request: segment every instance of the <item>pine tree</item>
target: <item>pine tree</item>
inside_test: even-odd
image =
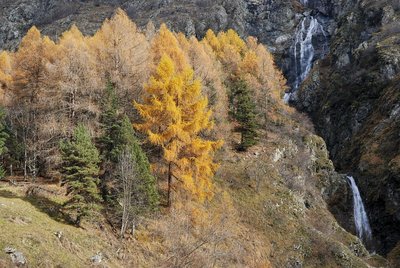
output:
[[[103,135],[100,141],[102,148],[102,153],[106,161],[110,162],[113,170],[120,159],[121,154],[127,151],[131,154],[133,163],[138,169],[138,179],[135,186],[136,196],[142,201],[138,201],[142,206],[152,210],[157,207],[158,200],[158,196],[154,177],[151,174],[149,162],[145,154],[142,150],[135,136],[134,130],[130,121],[126,115],[123,116],[118,112],[119,106],[117,98],[113,84],[109,81],[106,89],[105,100],[103,104],[103,109],[104,109],[101,120],[103,131]]]
[[[5,113],[3,109],[4,108],[0,108],[0,156],[4,156],[2,155],[7,151],[6,142],[9,136],[6,131],[5,122]],[[0,163],[0,179],[4,178],[5,174],[5,171],[2,165]]]
[[[239,130],[241,134],[241,141],[238,149],[242,151],[246,151],[250,147],[256,144],[257,134],[256,108],[249,89],[245,81],[240,80],[233,83],[233,89],[231,93],[231,103],[235,108],[233,115],[240,125]]]
[[[134,125],[140,130],[147,134],[150,143],[159,146],[163,149],[163,156],[168,177],[168,205],[171,205],[171,186],[173,177],[177,179],[189,193],[201,201],[213,197],[211,180],[217,166],[213,161],[213,153],[221,146],[222,142],[205,140],[200,137],[200,132],[211,129],[214,125],[210,119],[212,113],[207,108],[207,99],[201,95],[201,83],[193,78],[193,70],[186,67],[182,72],[176,71],[174,63],[169,56],[164,55],[161,59],[155,74],[144,88],[148,94],[143,104],[135,103],[135,107],[143,118],[143,123]]]
[[[64,164],[62,173],[67,185],[67,195],[71,195],[70,200],[65,205],[66,208],[76,214],[76,223],[79,227],[82,217],[86,217],[91,215],[91,211],[99,209],[98,204],[101,200],[98,187],[99,181],[98,175],[99,173],[99,165],[100,160],[98,151],[92,142],[90,135],[86,127],[81,124],[80,123],[75,130],[72,140],[60,143],[60,147]]]

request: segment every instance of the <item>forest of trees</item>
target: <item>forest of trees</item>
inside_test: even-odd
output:
[[[65,206],[79,226],[81,219],[104,206],[111,207],[120,217],[122,234],[137,220],[138,215],[146,215],[164,204],[170,206],[173,200],[172,191],[181,198],[203,202],[213,197],[213,177],[218,166],[213,156],[220,148],[232,146],[244,151],[257,143],[257,132],[268,119],[268,104],[281,97],[286,81],[275,67],[272,55],[255,38],[241,39],[233,29],[216,34],[210,30],[202,40],[172,32],[163,24],[158,31],[150,22],[145,29],[139,29],[121,9],[92,36],[84,36],[76,26],[63,33],[56,42],[41,34],[35,26],[30,29],[15,52],[3,51],[0,55],[0,101],[3,109],[0,113],[0,153],[2,157],[0,176],[20,177],[29,181],[43,180],[60,182],[66,185],[69,199]],[[235,131],[242,136],[237,142],[230,137]]]

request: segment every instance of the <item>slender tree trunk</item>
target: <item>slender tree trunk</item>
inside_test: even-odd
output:
[[[75,105],[76,93],[75,88],[72,92],[71,101],[71,112],[70,116],[71,118],[75,118]]]
[[[134,186],[134,182],[137,177],[136,169],[133,162],[133,158],[130,152],[124,151],[119,157],[118,170],[119,168],[119,174],[121,178],[123,187],[122,190],[122,214],[120,236],[122,240],[129,226],[131,221],[134,227],[134,219],[135,215],[133,215],[132,208],[132,194]]]
[[[135,221],[132,221],[132,231],[131,229],[132,235],[134,235],[136,230],[136,226]]]
[[[172,174],[172,167],[171,169],[172,165],[170,161],[168,169],[168,194],[167,199],[168,197],[167,206],[170,207],[171,205],[171,190]]]
[[[27,178],[27,159],[28,155],[27,157],[26,141],[25,140],[24,151],[24,179],[26,182]]]

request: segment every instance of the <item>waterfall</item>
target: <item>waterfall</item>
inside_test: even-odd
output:
[[[312,16],[308,17],[304,17],[300,23],[297,30],[295,39],[295,43],[293,49],[295,64],[296,80],[294,85],[294,89],[297,90],[300,85],[305,79],[311,70],[313,63],[315,53],[315,49],[312,42],[314,36],[318,34],[322,34],[326,39],[326,34],[322,26],[317,19]]]
[[[353,195],[353,201],[354,219],[356,230],[357,235],[363,242],[367,242],[371,240],[372,236],[372,232],[362,199],[358,188],[353,177],[351,176],[347,176],[348,179],[350,183]]]
[[[320,57],[324,56],[323,54],[327,51],[328,45],[328,40],[327,35],[321,23],[313,16],[308,15],[303,18],[298,25],[296,30],[294,43],[293,48],[294,67],[295,75],[295,80],[292,89],[290,93],[285,93],[284,100],[287,104],[291,99],[292,93],[296,91],[312,69],[315,58],[319,56],[315,54],[316,48],[314,47],[313,40],[318,37],[322,37],[324,39],[316,39],[322,42],[323,45],[319,44],[323,51],[322,55],[319,55]],[[303,4],[307,5],[307,0],[303,0]]]
[[[304,5],[305,6],[309,5],[308,4],[308,0],[300,0],[300,3]]]

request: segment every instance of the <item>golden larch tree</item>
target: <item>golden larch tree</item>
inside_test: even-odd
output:
[[[162,24],[158,32],[152,41],[151,47],[153,59],[154,64],[158,64],[163,56],[166,55],[172,59],[174,63],[175,67],[177,71],[183,71],[188,65],[188,60],[185,54],[181,48],[178,40],[176,36],[169,30],[165,24]]]
[[[187,190],[200,201],[211,198],[213,194],[212,178],[217,167],[213,160],[214,152],[222,145],[222,141],[210,141],[199,136],[202,131],[210,130],[214,125],[210,119],[212,113],[207,107],[207,98],[202,96],[200,81],[194,79],[193,70],[187,67],[182,71],[177,71],[173,61],[169,56],[165,55],[161,59],[154,75],[150,79],[145,88],[147,95],[142,104],[133,103],[143,119],[143,123],[134,125],[137,129],[147,134],[150,143],[162,147],[168,179],[168,205],[171,204],[171,188],[173,176]]]
[[[47,37],[43,38],[36,27],[32,27],[22,40],[17,52],[14,55],[12,63],[12,84],[11,88],[12,92],[13,109],[11,111],[10,117],[16,127],[14,134],[19,137],[23,144],[24,152],[23,160],[24,177],[28,176],[28,171],[34,179],[38,173],[38,164],[41,152],[40,121],[41,113],[47,104],[44,100],[46,87],[45,82],[47,75],[47,66],[53,61],[57,54],[54,43]]]
[[[230,131],[230,126],[228,116],[228,99],[227,90],[223,82],[225,77],[224,71],[222,70],[222,66],[218,61],[210,46],[203,42],[199,42],[195,37],[191,37],[188,41],[184,36],[179,33],[178,39],[187,56],[194,71],[196,77],[202,81],[202,94],[208,97],[210,109],[213,111],[213,121],[215,122],[216,126],[211,133],[213,137],[222,138],[227,136]]]
[[[98,103],[100,99],[98,92],[100,85],[93,58],[87,44],[87,39],[74,24],[70,29],[62,34],[59,40],[58,44],[52,46],[52,50],[58,52],[46,66],[46,78],[43,82],[43,97],[39,101],[44,102],[40,109],[39,123],[42,127],[38,129],[42,144],[42,152],[41,160],[43,176],[60,177],[57,167],[61,164],[61,157],[59,149],[59,144],[60,140],[71,136],[78,122],[86,124],[92,132],[97,124],[96,120],[99,113]]]
[[[4,106],[4,104],[5,106],[7,101],[6,98],[6,92],[9,85],[12,80],[11,71],[11,58],[9,53],[5,51],[4,51],[0,53],[0,104]]]
[[[104,81],[104,85],[109,81],[115,85],[116,92],[123,108],[132,108],[131,103],[131,99],[139,100],[141,94],[142,86],[147,80],[150,73],[149,69],[150,45],[144,34],[140,32],[136,25],[132,22],[126,13],[122,9],[118,9],[112,18],[105,21],[100,29],[93,37],[89,39],[89,43],[97,59],[97,68],[101,77]]]
[[[102,80],[99,77],[96,67],[97,60],[93,54],[91,48],[88,44],[88,38],[84,36],[76,26],[72,26],[70,30],[64,32],[60,39],[59,43],[61,52],[63,56],[56,64],[55,72],[52,75],[53,80],[58,83],[58,93],[62,95],[59,102],[63,105],[64,117],[68,117],[72,121],[86,122],[84,123],[89,126],[93,125],[92,120],[99,118],[100,110],[97,103],[102,99],[99,93],[99,88],[105,87]],[[76,125],[74,122],[71,122],[66,130],[70,135]]]

